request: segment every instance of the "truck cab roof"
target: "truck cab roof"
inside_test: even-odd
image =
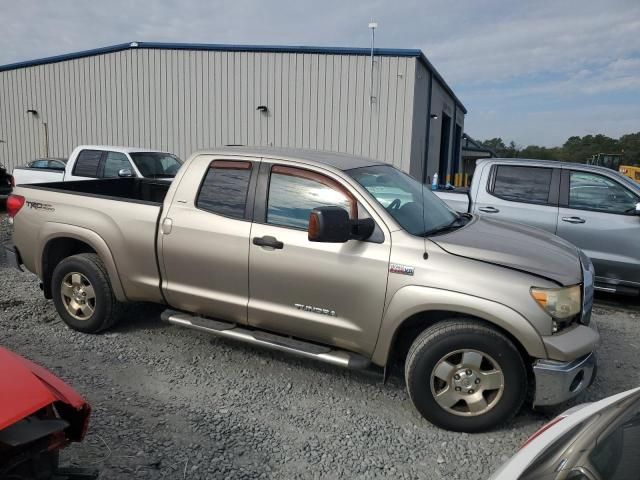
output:
[[[105,150],[123,153],[127,154],[132,153],[154,152],[167,153],[171,152],[165,152],[161,150],[135,147],[118,146],[106,145],[80,145],[73,149],[74,151],[87,150]]]
[[[329,166],[344,171],[356,168],[377,165],[384,165],[384,163],[366,157],[334,152],[303,149],[299,148],[283,148],[256,146],[226,146],[218,148],[196,152],[198,154],[229,155],[241,155],[288,160],[301,160],[312,165],[321,166]]]
[[[520,166],[537,166],[561,168],[567,168],[580,169],[585,171],[602,172],[614,172],[616,171],[604,167],[572,162],[567,162],[552,160],[529,159],[525,158],[489,158],[485,159],[478,159],[476,165],[488,163],[512,164]]]

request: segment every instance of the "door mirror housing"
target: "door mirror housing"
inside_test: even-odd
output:
[[[335,206],[329,206],[327,207],[321,207],[313,209],[309,217],[308,236],[309,241],[315,242],[336,243],[346,243],[351,237],[352,223],[349,218],[349,214],[345,209]]]
[[[124,178],[129,177],[133,177],[133,173],[132,170],[128,168],[123,168],[125,169],[120,169],[118,172],[118,176]]]
[[[352,238],[363,241],[369,239],[373,234],[376,226],[375,221],[371,218],[364,218],[352,222]]]
[[[308,239],[314,242],[337,243],[344,243],[351,239],[360,240],[365,240],[372,236],[375,229],[375,223],[373,219],[369,218],[355,220],[351,220],[347,211],[341,207],[333,206],[314,208],[309,216]]]

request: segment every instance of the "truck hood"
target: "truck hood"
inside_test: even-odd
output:
[[[483,216],[474,216],[472,220],[464,227],[446,234],[435,236],[428,238],[450,254],[528,272],[554,281],[562,285],[574,285],[582,282],[582,271],[578,249],[568,242],[552,234],[540,229]]]

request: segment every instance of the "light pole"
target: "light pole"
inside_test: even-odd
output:
[[[374,63],[374,57],[375,35],[375,30],[378,26],[377,22],[372,21],[368,25],[369,29],[371,29],[371,43],[370,66],[370,75],[371,79],[370,90],[370,102],[372,105],[375,101],[375,97],[373,94],[373,85]]]

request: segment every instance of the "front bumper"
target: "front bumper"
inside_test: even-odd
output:
[[[564,402],[576,396],[590,386],[595,379],[597,368],[597,357],[594,351],[582,357],[570,362],[562,362],[551,360],[536,360],[533,365],[533,371],[535,379],[535,394],[533,402],[533,407],[556,405]]]
[[[22,261],[19,253],[17,249],[13,243],[7,242],[2,245],[7,262],[9,266],[14,268],[20,271],[23,271],[22,266]]]

